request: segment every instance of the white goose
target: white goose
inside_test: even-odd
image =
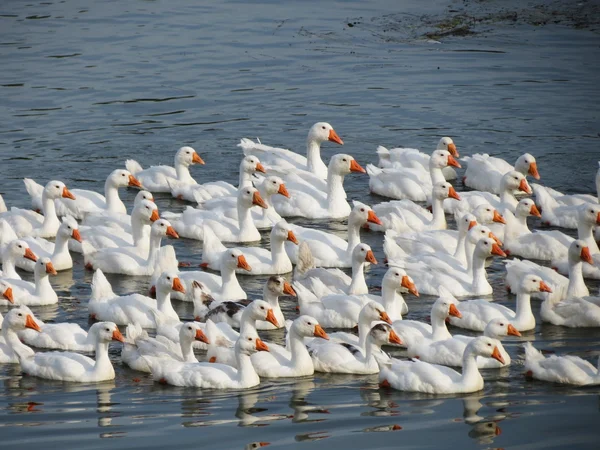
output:
[[[204,162],[193,148],[184,145],[176,152],[174,160],[174,167],[167,166],[163,165],[155,166],[145,169],[135,160],[128,160],[124,163],[127,168],[141,183],[144,188],[151,192],[171,192],[171,184],[177,183],[188,184],[196,184],[196,182],[191,176],[189,170],[189,166],[193,164],[204,164]]]
[[[329,164],[326,186],[324,190],[313,184],[292,183],[286,180],[287,185],[291,192],[291,198],[282,200],[273,197],[273,203],[277,212],[283,217],[303,217],[315,219],[342,219],[348,217],[352,209],[346,199],[346,193],[343,186],[343,182],[346,175],[352,172],[365,173],[364,169],[358,164],[352,156],[345,154],[337,154],[332,157]]]
[[[505,209],[503,217],[504,219],[504,224],[491,224],[490,227],[496,236],[507,243],[518,239],[522,236],[532,234],[527,223],[528,216],[541,217],[541,214],[532,199],[528,198],[524,198],[519,200],[514,213]]]
[[[371,192],[382,196],[401,200],[406,199],[414,201],[426,201],[431,199],[432,186],[446,181],[443,173],[443,169],[449,166],[462,167],[447,150],[435,150],[430,157],[428,170],[417,170],[413,167],[394,168],[382,169],[376,167],[371,164],[367,165],[367,172],[369,176],[369,187]]]
[[[249,186],[240,189],[237,196],[238,219],[229,219],[218,213],[188,207],[180,214],[165,212],[163,216],[172,222],[175,229],[182,237],[204,240],[204,225],[210,226],[215,234],[222,242],[252,242],[261,240],[261,236],[252,219],[251,208],[256,205],[262,208],[268,208],[256,188]]]
[[[15,279],[20,280],[21,276],[16,271],[16,267],[17,261],[24,259],[36,262],[38,258],[30,248],[26,241],[22,240],[13,240],[5,246],[2,252],[2,272],[0,272],[0,279]]]
[[[409,200],[393,201],[381,203],[374,206],[373,210],[381,220],[382,225],[373,225],[368,228],[378,231],[382,231],[391,229],[401,233],[429,230],[435,230],[446,229],[447,225],[443,206],[443,202],[449,198],[460,201],[461,198],[450,184],[446,182],[441,182],[434,184],[432,191],[432,211],[431,213],[425,208]]]
[[[524,343],[525,355],[525,367],[527,376],[533,378],[544,381],[581,386],[600,384],[600,359],[596,368],[591,363],[576,356],[568,355],[562,356],[552,355],[546,358],[542,352],[534,348],[530,342]]]
[[[122,248],[107,248],[96,251],[86,249],[86,243],[84,240],[84,254],[86,261],[86,266],[89,270],[100,269],[104,272],[109,273],[115,273],[128,275],[149,276],[155,273],[157,265],[163,270],[177,270],[178,264],[176,259],[166,257],[165,255],[169,255],[168,249],[172,249],[171,245],[161,248],[161,241],[164,236],[169,236],[173,238],[179,237],[169,222],[163,219],[159,219],[154,222],[151,228],[149,250],[147,258],[141,257],[134,249]]]
[[[304,343],[304,337],[315,337],[320,339],[329,340],[328,335],[320,325],[317,320],[309,316],[303,315],[294,320],[288,332],[289,336],[289,351],[285,351],[281,353],[265,352],[260,352],[252,355],[251,358],[253,366],[260,377],[276,378],[305,376],[314,374],[314,366],[309,352]]]
[[[462,328],[478,331],[483,331],[487,325],[492,319],[499,318],[510,322],[513,327],[520,332],[534,329],[536,322],[531,307],[530,298],[532,292],[543,292],[552,293],[552,289],[537,275],[529,274],[522,279],[516,292],[517,296],[516,303],[516,312],[504,306],[481,299],[463,301],[458,305],[461,313],[461,317],[451,317],[449,322],[453,325]]]
[[[172,306],[170,296],[171,290],[183,292],[184,288],[179,279],[175,274],[168,272],[163,273],[156,284],[156,300],[136,293],[122,296],[118,296],[113,292],[112,287],[100,269],[95,272],[93,279],[91,295],[88,305],[89,317],[95,320],[109,320],[120,325],[138,324],[144,328],[156,328],[156,317],[169,321],[175,321],[179,322],[179,318]]]
[[[107,177],[104,188],[104,196],[94,191],[81,189],[74,189],[70,192],[77,198],[73,199],[56,198],[55,203],[56,211],[58,216],[64,216],[68,215],[80,220],[89,214],[105,214],[118,213],[122,214],[126,213],[126,208],[119,196],[118,188],[127,186],[141,188],[141,184],[128,170],[116,169]],[[24,181],[27,190],[32,198],[32,202],[34,209],[42,209],[43,195],[44,188],[33,180],[25,177]]]
[[[60,225],[60,222],[57,216],[54,200],[60,198],[76,199],[74,195],[68,190],[64,183],[57,181],[50,181],[45,186],[42,193],[42,207],[43,215],[37,213],[33,211],[16,208],[14,207],[9,211],[0,214],[0,219],[6,220],[15,232],[18,237],[35,236],[46,238],[55,237]]]
[[[194,322],[182,323],[179,329],[179,345],[165,337],[161,336],[154,338],[149,337],[146,331],[138,325],[131,324],[127,326],[126,332],[127,336],[125,340],[121,353],[121,358],[124,363],[134,370],[145,372],[152,372],[147,362],[149,358],[169,359],[179,362],[198,362],[193,351],[193,344],[195,340],[209,344],[208,339],[198,325]]]
[[[154,380],[164,384],[211,389],[245,389],[253,387],[261,382],[251,362],[251,355],[258,351],[269,351],[268,346],[262,342],[255,333],[248,332],[241,334],[235,345],[235,352],[238,369],[228,365],[217,363],[191,363],[175,362],[169,359],[163,360],[148,359]]]
[[[118,228],[131,233],[131,215],[124,213],[112,213],[104,212],[102,213],[93,213],[86,215],[82,221],[82,225],[91,226],[108,226],[114,228]],[[134,199],[133,207],[134,208],[144,200],[154,203],[154,197],[151,192],[144,190],[139,190]]]
[[[285,249],[285,243],[288,241],[296,245],[299,243],[290,225],[283,219],[272,228],[270,235],[270,250],[259,247],[250,247],[238,248],[238,250],[243,251],[245,257],[251,268],[249,271],[244,271],[252,275],[284,274],[292,271],[292,263]],[[232,250],[225,247],[214,233],[212,228],[206,226],[204,230],[205,243],[203,248],[202,261],[203,267],[207,267],[213,270],[219,270],[223,254]]]
[[[7,208],[4,200],[1,194],[0,196],[0,213],[6,212],[7,210]]]
[[[4,281],[0,279],[0,293],[2,297],[1,298],[7,301],[12,304],[14,304],[14,298],[12,292],[12,288],[9,284]],[[0,317],[0,322],[1,322],[1,318]],[[0,324],[0,329],[1,327],[1,323]]]
[[[27,328],[32,330],[41,331],[30,310],[26,310],[20,306],[9,311],[0,323],[2,329],[0,337],[0,363],[6,363],[15,364],[19,363],[19,355],[30,357],[34,355],[34,351],[28,346],[21,341],[17,333]]]
[[[18,305],[37,306],[52,305],[58,303],[58,297],[51,285],[48,276],[57,274],[56,270],[54,269],[50,258],[44,257],[36,260],[34,271],[34,283],[18,279],[3,278],[2,280],[12,288],[13,302]],[[0,304],[4,303],[4,300],[0,299]]]
[[[499,194],[500,181],[503,175],[510,171],[516,171],[525,176],[530,175],[539,181],[540,177],[536,160],[530,153],[526,153],[517,158],[514,167],[501,158],[493,157],[488,154],[475,154],[470,157],[466,156],[462,160],[467,162],[467,168],[462,182],[469,187],[481,191],[491,192],[495,194]]]
[[[254,155],[258,157],[270,167],[272,167],[289,172],[302,170],[310,172],[323,179],[327,178],[328,173],[327,167],[322,160],[320,154],[320,147],[323,142],[330,141],[343,146],[343,141],[337,134],[331,125],[325,122],[317,122],[309,130],[307,138],[307,156],[305,157],[289,150],[271,147],[260,143],[255,143],[248,139],[243,138],[238,146],[241,147],[245,155]]]
[[[475,392],[481,390],[484,385],[484,381],[478,369],[476,360],[477,356],[492,357],[503,365],[504,361],[497,347],[497,340],[484,336],[473,339],[466,347],[463,354],[462,373],[441,365],[432,364],[417,360],[402,361],[393,359],[389,362],[382,364],[379,376],[380,386],[393,388],[401,391],[418,392],[433,394],[449,394]]]

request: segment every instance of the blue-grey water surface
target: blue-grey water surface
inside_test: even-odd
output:
[[[105,175],[131,157],[145,165],[171,162],[176,148],[191,144],[207,163],[191,170],[199,182],[221,179],[236,183],[240,151],[236,146],[241,137],[260,137],[263,142],[304,152],[305,133],[315,121],[330,121],[346,145],[323,144],[324,159],[339,151],[351,154],[363,165],[376,161],[376,145],[417,147],[430,152],[441,136],[452,136],[463,155],[485,151],[512,160],[526,151],[536,155],[543,182],[567,192],[591,192],[600,152],[598,148],[600,47],[597,2],[428,1],[373,0],[276,2],[165,0],[153,1],[78,0],[35,2],[5,0],[0,7],[0,190],[9,206],[30,206],[21,178],[60,179],[72,187],[102,190]],[[537,347],[582,356],[594,362],[600,353],[600,329],[574,330],[538,323],[535,331],[505,342],[514,364],[503,371],[484,371],[485,389],[474,395],[439,397],[378,390],[376,376],[317,375],[301,379],[266,381],[248,392],[216,392],[166,387],[120,365],[118,344],[110,347],[117,374],[114,382],[82,386],[23,377],[17,365],[0,365],[0,448],[108,448],[241,448],[254,442],[268,442],[272,448],[512,448],[517,449],[598,448],[599,388],[574,388],[524,380],[520,340],[534,340]],[[88,326],[86,305],[91,277],[77,256],[75,268],[51,279],[61,299],[58,307],[33,310],[44,320],[73,321]],[[345,182],[349,197],[375,203],[383,199],[368,194],[368,176],[350,175]],[[497,301],[507,305],[515,302],[504,290],[503,264],[498,259],[489,269]],[[202,243],[183,240],[174,242],[180,261],[199,263]],[[111,276],[116,292],[146,291],[146,279]],[[425,319],[434,298],[408,298],[411,318]],[[364,232],[364,239],[383,261],[382,235]],[[254,296],[260,295],[265,277],[243,278],[243,285]],[[184,204],[161,194],[156,197],[160,210],[180,210]],[[368,283],[376,290],[385,269],[382,264],[369,270]],[[321,222],[318,226],[345,233],[345,223]],[[191,318],[191,305],[174,302],[182,318]],[[286,297],[283,312],[294,318],[296,304]],[[282,340],[282,331],[265,333],[266,340]],[[121,195],[130,204],[136,192],[129,190]]]

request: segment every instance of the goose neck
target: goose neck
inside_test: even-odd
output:
[[[13,329],[6,325],[1,329],[1,334],[8,346],[13,352],[19,356],[19,358],[24,357],[29,354],[33,354],[33,350],[32,350],[19,339],[17,332]]]
[[[193,351],[193,340],[186,336],[180,339],[180,347],[182,356],[184,362],[195,362],[196,358]]]
[[[34,274],[35,290],[35,295],[39,297],[46,297],[46,294],[52,292],[53,290],[49,280],[49,276],[45,271],[41,274],[39,270],[36,270]]]
[[[445,217],[445,213],[443,207],[443,199],[438,198],[433,196],[432,201],[432,218],[431,225],[433,229],[446,229],[447,225]]]
[[[161,290],[157,290],[156,294],[157,308],[160,313],[164,314],[169,317],[179,317],[172,306],[170,290],[165,292],[161,292]]]
[[[364,271],[364,261],[358,261],[354,260],[352,263],[352,278],[351,283],[348,290],[348,295],[359,295],[368,293],[368,288],[365,280]]]
[[[239,229],[240,234],[244,234],[251,231],[256,230],[256,234],[258,232],[252,218],[251,211],[250,207],[238,202],[237,209],[238,213]]]
[[[285,244],[284,240],[280,239],[271,239],[271,255],[272,263],[273,267],[278,268],[287,266],[291,267],[291,262],[287,253],[285,249]],[[272,295],[265,285],[265,299],[268,291],[271,296]]]
[[[446,315],[437,313],[433,310],[431,315],[432,337],[432,341],[438,341],[448,339],[452,337],[447,327],[446,322]]]
[[[468,260],[466,250],[466,232],[459,231],[456,248],[453,257],[459,261],[463,264],[468,264]]]
[[[243,385],[249,385],[258,384],[260,380],[252,364],[250,356],[242,352],[237,351],[236,356],[236,360],[238,368],[237,380]]]
[[[189,165],[182,162],[175,161],[175,169],[178,181],[189,183],[193,181],[195,184],[195,180],[192,177],[189,170]]]
[[[360,233],[360,229],[362,225],[355,220],[353,220],[351,215],[348,225],[348,229],[347,240],[348,244],[347,249],[347,254],[350,258],[353,251],[356,246],[361,243]]]
[[[589,295],[589,291],[585,283],[583,275],[583,261],[578,261],[576,262],[570,262],[569,269],[569,280],[567,292],[567,298],[577,297],[582,296]]]
[[[56,209],[55,204],[53,199],[48,197],[48,194],[44,191],[42,198],[42,209],[44,216],[44,220],[42,225],[42,229],[46,230],[50,230],[50,228],[58,228],[60,223],[56,214]]]
[[[21,279],[20,275],[16,272],[15,259],[13,255],[9,251],[5,251],[2,258],[2,265],[3,277],[7,278],[16,279]]]
[[[341,203],[346,202],[346,193],[343,186],[344,175],[333,173],[333,171],[329,171],[327,178],[327,201],[329,209],[334,208]]]
[[[104,188],[106,204],[106,209],[111,212],[122,213],[126,213],[126,208],[119,196],[118,187],[114,185],[110,179],[107,179]]]
[[[401,310],[402,312],[402,306],[405,302],[402,295],[393,287],[385,284],[382,286],[381,301],[382,305],[392,321],[398,320],[402,320]]]
[[[578,222],[578,239],[583,240],[589,248],[591,253],[594,254],[600,251],[593,235],[594,227],[593,225],[584,221],[580,220]]]
[[[307,348],[304,342],[303,337],[292,328],[290,331],[290,342],[289,340],[291,357],[290,363],[293,368],[300,368],[312,364],[311,358]]]
[[[483,385],[483,380],[477,366],[476,357],[473,347],[469,345],[465,351],[462,360],[463,364],[461,382],[463,386],[479,385]]]
[[[150,245],[148,257],[147,262],[147,267],[154,268],[158,259],[158,255],[160,250],[162,239],[162,235],[152,235],[151,233],[150,240]]]
[[[430,166],[429,164],[430,171],[430,175],[432,184],[435,185],[436,183],[445,182],[446,180],[444,175],[442,169],[436,166],[435,166],[431,163],[432,159],[430,159]]]
[[[313,139],[307,137],[307,170],[312,173],[316,174],[328,169],[324,163],[321,158],[320,151],[320,143]]]
[[[108,354],[109,342],[101,341],[98,339],[95,344],[95,357],[96,361],[94,367],[94,372],[99,373],[114,372],[114,370]]]
[[[521,291],[517,292],[516,307],[516,311],[514,321],[515,326],[519,329],[519,328],[523,328],[533,320],[535,324],[535,319],[532,311],[531,304],[531,298],[530,293]]]
[[[237,278],[235,268],[224,265],[221,269],[221,276],[222,280],[221,291],[221,297],[225,299],[229,299],[234,298],[236,293],[241,291],[242,289]]]
[[[477,248],[473,254],[472,263],[472,274],[473,278],[472,289],[473,293],[478,293],[490,290],[491,286],[487,280],[485,265],[485,258],[477,254]]]

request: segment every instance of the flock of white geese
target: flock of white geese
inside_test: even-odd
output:
[[[41,185],[30,179],[23,180],[34,209],[7,208],[0,196],[0,303],[13,306],[1,319],[0,363],[19,363],[23,372],[37,377],[74,382],[102,381],[116,377],[107,349],[111,340],[122,342],[122,362],[164,384],[223,389],[249,388],[260,383],[260,377],[300,377],[317,372],[379,374],[379,385],[400,390],[429,393],[462,393],[482,390],[484,382],[478,369],[506,367],[512,361],[500,342],[507,335],[517,336],[535,327],[531,297],[541,299],[541,320],[566,327],[600,327],[600,297],[591,297],[584,278],[600,278],[600,252],[594,235],[600,222],[600,169],[595,179],[597,195],[568,195],[527,181],[526,177],[540,178],[534,156],[524,153],[513,165],[484,153],[460,159],[467,167],[462,182],[475,190],[458,194],[448,180],[454,180],[461,165],[455,143],[444,136],[430,155],[411,148],[377,149],[378,163],[363,169],[351,155],[335,154],[326,166],[319,153],[322,142],[344,143],[328,123],[320,122],[309,128],[306,156],[243,138],[238,188],[223,181],[198,184],[191,175],[189,166],[205,163],[191,146],[178,149],[172,166],[144,167],[130,159],[106,178],[104,193],[68,188],[63,182],[53,180]],[[82,253],[87,269],[94,271],[88,313],[95,322],[87,331],[73,323],[45,323],[34,316],[35,308],[60,302],[48,278],[73,266],[72,252]],[[525,367],[528,376],[546,381],[579,385],[600,384],[598,368],[577,356],[546,356],[526,342]],[[369,294],[363,268],[377,262],[370,247],[360,241],[363,228],[382,233],[388,269],[381,281],[381,295]],[[515,256],[506,261],[506,288],[517,295],[514,310],[493,302],[485,268],[489,258]],[[394,199],[371,207],[361,202],[348,203],[344,186],[345,175],[367,172],[371,192]],[[163,244],[164,237],[203,240],[202,270],[181,270],[173,246]],[[148,277],[150,294],[116,295],[104,273]],[[438,296],[432,307],[430,324],[407,319],[406,293]],[[286,222],[285,217],[348,220],[347,241],[331,233]],[[249,301],[238,280],[236,275],[269,275],[262,299]],[[161,192],[195,204],[178,213],[159,212],[151,194]],[[545,224],[578,230],[578,240],[558,230],[529,230],[527,217],[539,216]],[[296,296],[300,316],[286,321],[279,303],[279,296]],[[285,345],[261,341],[256,330],[288,329]],[[193,303],[195,321],[182,323],[172,304],[173,300]],[[139,187],[130,216],[119,196],[119,187]],[[270,229],[270,249],[234,244],[258,242],[264,229]],[[405,347],[409,360],[391,358],[381,346]],[[447,324],[484,333],[479,338],[450,333]],[[458,230],[447,230],[446,214],[454,215]],[[17,269],[34,273],[34,282],[23,281]],[[355,329],[358,333],[338,331],[326,333],[325,329]],[[280,275],[294,272],[292,285]],[[529,260],[546,260],[550,267]],[[339,268],[352,268],[351,277]],[[196,350],[205,351],[199,362]],[[125,337],[117,326],[126,326]],[[460,301],[459,297],[483,297]],[[82,354],[95,352],[95,359]]]

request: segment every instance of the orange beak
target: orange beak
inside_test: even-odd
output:
[[[493,222],[502,223],[502,224],[506,224],[506,222],[503,216],[496,210],[494,210]]]
[[[159,215],[158,210],[156,209],[154,209],[151,214],[150,219],[151,222],[154,222],[160,218]]]
[[[461,168],[461,166],[455,158],[451,155],[448,156],[448,161],[447,165],[449,166],[453,166],[459,168]],[[454,145],[453,143],[452,145]]]
[[[203,159],[196,153],[198,152],[194,152],[192,158],[192,163],[204,165],[205,163]]]
[[[166,235],[171,237],[177,239],[180,237],[172,226],[168,226],[167,228]]]
[[[293,296],[297,296],[297,294],[293,288],[288,282],[284,282],[284,287],[283,292],[288,295]]]
[[[372,250],[368,250],[366,255],[365,260],[366,261],[373,264],[377,264],[377,261]]]
[[[452,156],[457,157],[459,157],[459,153],[455,144],[453,143],[452,143],[448,145],[448,150]],[[459,165],[458,167],[460,167]]]
[[[41,332],[41,328],[39,326],[35,321],[32,315],[28,314],[26,318],[25,327],[28,328]]]
[[[470,230],[474,227],[477,226],[477,221],[470,221],[469,223],[468,230]]]
[[[210,344],[210,342],[206,335],[205,335],[201,329],[197,329],[195,335],[195,340],[206,343],[206,344]]]
[[[503,245],[502,241],[500,241],[494,233],[490,232],[489,235],[489,237],[493,239],[499,247]]]
[[[389,339],[389,343],[397,344],[398,345],[402,345],[402,342],[400,338],[395,332],[392,328],[392,330],[390,330],[388,341]]]
[[[139,180],[132,175],[129,175],[129,177],[128,186],[142,188],[142,186]]]
[[[186,291],[181,281],[178,277],[177,277],[173,279],[172,286],[172,290],[176,292],[185,293]]]
[[[72,199],[70,200],[74,200],[77,198],[67,189],[66,185],[63,189],[62,193],[62,197],[65,198]]]
[[[293,231],[290,230],[288,231],[287,240],[292,242],[297,245],[299,244],[299,243]]]
[[[521,334],[512,324],[508,324],[507,330],[507,334],[519,337],[521,336]]]
[[[450,186],[448,194],[448,197],[451,198],[455,199],[460,201],[461,199],[459,195],[457,193],[455,189],[451,186]]]
[[[350,163],[350,171],[353,172],[366,173],[365,169],[363,168],[353,159]]]
[[[262,208],[267,209],[268,207],[260,195],[258,191],[255,191],[253,195],[253,199],[252,204],[255,205],[259,206]]]
[[[53,266],[51,262],[47,262],[49,263],[46,263],[46,273],[52,275],[57,275],[57,272]]]
[[[260,338],[256,338],[255,344],[256,348],[256,350],[261,351],[267,351],[268,353],[269,349],[268,347]]]
[[[500,427],[498,426],[496,426],[495,432],[495,436],[497,436],[501,435],[501,431],[502,432]]]
[[[600,225],[600,211],[597,215],[596,224],[599,225]]]
[[[375,213],[374,211],[370,210],[368,213],[367,222],[369,222],[374,223],[378,225],[382,225],[382,223],[381,221]]]
[[[125,340],[119,329],[115,329],[115,331],[113,331],[112,338],[112,340],[118,341],[124,343],[125,341]]]
[[[402,279],[401,286],[409,290],[410,293],[418,297],[419,293],[415,285],[410,279],[407,275],[406,275],[402,277]]]
[[[541,214],[536,205],[535,204],[531,206],[530,210],[530,214],[533,216],[537,217],[541,217]]]
[[[460,318],[462,317],[462,315],[458,309],[455,304],[450,304],[449,311],[449,315],[452,316]]]
[[[492,245],[492,249],[491,253],[498,256],[505,257],[507,256],[505,252],[498,246],[499,245],[495,243]]]
[[[31,260],[35,262],[37,261],[37,257],[30,248],[27,248],[23,256],[24,256],[24,258]]]
[[[313,336],[314,335],[315,337],[319,337],[326,340],[329,340],[329,337],[323,328],[319,325],[319,324],[315,325]]]
[[[272,309],[269,309],[266,316],[265,320],[271,323],[276,327],[279,327],[279,324],[276,318]]]
[[[277,193],[282,195],[287,198],[290,198],[290,195],[285,185],[283,184],[281,184],[279,188]]]
[[[594,263],[590,252],[589,247],[585,246],[587,247],[583,247],[581,251],[580,256],[583,261],[593,265]]]
[[[529,167],[528,174],[532,176],[537,180],[541,179],[537,168],[537,164],[536,162],[532,162]]]
[[[251,271],[251,268],[247,262],[244,255],[240,255],[239,257],[238,255],[238,261],[237,268],[239,268],[247,271]]]
[[[79,242],[82,242],[82,238],[80,234],[78,229],[74,229],[71,236],[73,239]]]
[[[540,281],[540,285],[539,286],[540,292],[546,292],[551,293],[553,292],[551,288],[543,281]]]
[[[381,312],[380,313],[380,320],[384,321],[387,323],[391,325],[392,323],[392,322],[387,312],[383,311]]]
[[[260,162],[256,164],[255,171],[259,172],[266,173],[266,170],[263,165]]]
[[[332,128],[329,132],[328,140],[332,142],[334,142],[340,145],[343,145],[343,141]]]
[[[522,179],[519,185],[519,190],[524,192],[528,194],[531,194],[531,190],[526,180],[524,179]]]
[[[9,287],[4,291],[3,296],[3,297],[11,303],[14,304],[13,292],[11,287]]]
[[[502,356],[497,346],[495,346],[493,351],[491,357],[497,360],[502,364],[505,364],[504,358]]]

